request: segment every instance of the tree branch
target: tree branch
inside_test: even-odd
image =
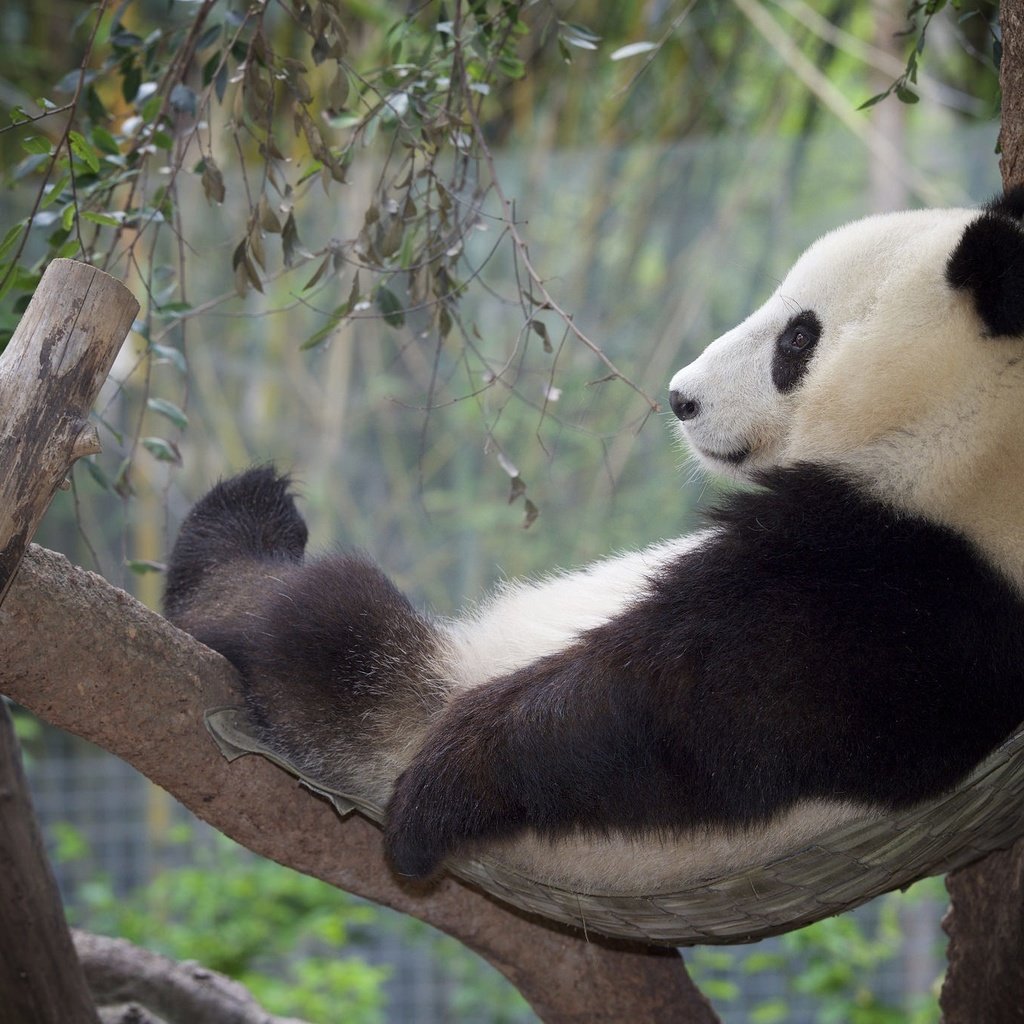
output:
[[[46,720],[118,754],[216,828],[256,852],[363,897],[415,916],[454,936],[493,964],[520,990],[544,1021],[561,1023],[710,1024],[717,1019],[709,1004],[691,983],[675,950],[652,950],[637,944],[590,942],[570,930],[539,924],[448,878],[426,892],[399,885],[384,863],[379,829],[355,814],[343,822],[325,802],[298,786],[292,777],[263,758],[245,757],[228,764],[201,724],[204,711],[211,706],[242,702],[235,674],[229,663],[100,578],[70,565],[63,556],[32,546],[0,614],[0,690]]]
[[[134,945],[126,940],[98,935],[76,930],[73,934],[74,944],[93,997],[102,1009],[133,1003],[168,1024],[305,1024],[297,1019],[275,1017],[264,1010],[241,984],[193,962],[178,962]]]

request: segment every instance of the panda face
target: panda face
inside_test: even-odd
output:
[[[685,441],[705,468],[741,480],[755,480],[760,471],[801,461],[828,465],[862,481],[884,500],[975,535],[998,519],[994,532],[1015,537],[1016,576],[1024,582],[1024,530],[1007,509],[1018,509],[1024,489],[1024,325],[1005,312],[1007,296],[989,294],[993,281],[1009,280],[1024,294],[1024,230],[998,203],[988,211],[959,209],[914,211],[866,218],[825,235],[803,254],[767,302],[741,324],[712,343],[698,359],[671,378],[670,399]]]
[[[944,265],[973,211],[954,210],[904,213],[868,218],[827,234],[806,251],[765,304],[741,324],[712,343],[698,360],[676,373],[670,384],[670,398],[685,440],[705,467],[740,479],[826,447],[835,452],[863,442],[868,419],[873,433],[882,428],[881,404],[889,404],[893,414],[904,404],[902,398],[887,403],[885,390],[866,383],[880,372],[887,378],[897,350],[921,351],[920,339],[947,322],[942,334],[948,338],[948,318],[957,297],[944,279]],[[838,410],[821,420],[835,398],[833,390],[847,391],[841,422]],[[806,435],[812,421],[814,437]],[[862,383],[849,393],[858,378]]]

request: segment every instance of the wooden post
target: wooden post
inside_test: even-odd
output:
[[[0,604],[7,592],[24,551],[55,492],[78,457],[100,451],[98,435],[86,418],[139,309],[137,301],[124,285],[98,269],[75,261],[60,258],[49,265],[0,361]]]
[[[123,285],[97,269],[69,260],[56,260],[47,269],[28,308],[0,360],[0,604],[9,589],[30,538],[73,461],[100,449],[96,431],[88,424],[87,415],[138,310],[138,303]],[[0,915],[0,1015],[6,1024],[96,1024],[99,1020],[64,917],[60,895],[45,854],[22,769],[17,741],[6,705],[0,702]]]

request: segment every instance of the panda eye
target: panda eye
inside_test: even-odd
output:
[[[778,347],[782,353],[797,355],[805,353],[818,341],[819,330],[815,325],[802,320],[798,320],[788,326],[778,339]]]

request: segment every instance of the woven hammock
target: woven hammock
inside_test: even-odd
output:
[[[576,892],[544,884],[485,857],[455,861],[446,867],[452,874],[525,911],[609,937],[676,946],[745,943],[789,931],[858,906],[884,892],[906,887],[921,878],[952,870],[1008,845],[1024,831],[1024,728],[1001,744],[954,791],[901,813],[846,823],[763,863],[652,893]],[[229,761],[246,753],[260,753],[298,778],[304,786],[328,799],[343,817],[356,810],[379,824],[384,818],[383,808],[351,794],[339,793],[309,778],[257,739],[244,709],[218,708],[207,712],[206,724]]]

